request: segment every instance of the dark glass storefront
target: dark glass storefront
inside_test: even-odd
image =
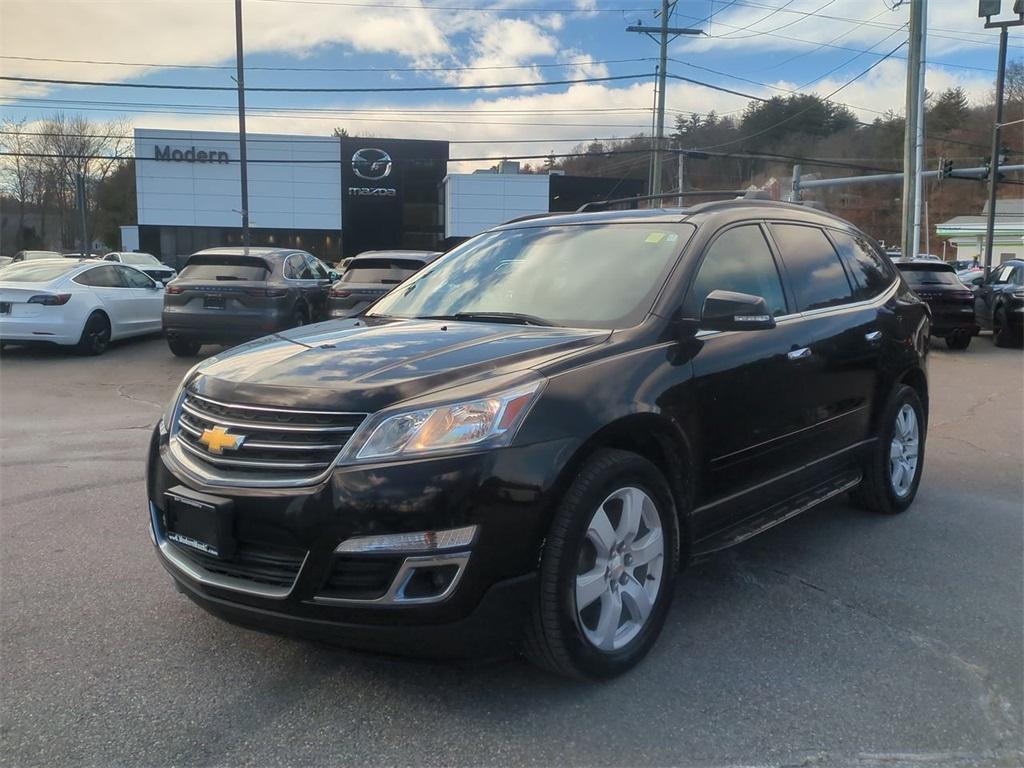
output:
[[[139,225],[139,247],[141,251],[153,254],[172,267],[179,267],[189,255],[205,248],[242,245],[242,228],[165,226]],[[337,230],[292,230],[251,228],[250,233],[252,246],[295,248],[307,251],[326,262],[333,264],[341,259],[342,233]]]

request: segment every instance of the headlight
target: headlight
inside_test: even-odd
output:
[[[163,431],[170,431],[174,419],[174,415],[177,405],[181,398],[184,389],[187,384],[200,369],[215,362],[218,359],[214,356],[206,359],[198,363],[188,370],[181,380],[174,392],[173,396],[165,407],[162,414],[161,421]]]
[[[1024,299],[1024,290],[1016,290],[1012,292],[1012,296],[1015,298],[1019,298]]]
[[[385,417],[375,428],[356,454],[356,460],[377,459],[481,447],[499,447],[509,444],[540,392],[542,381],[535,382],[478,399],[401,412]]]

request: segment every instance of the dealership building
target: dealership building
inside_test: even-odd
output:
[[[438,250],[511,218],[553,211],[571,211],[588,201],[643,195],[642,180],[519,173],[518,163],[500,162],[496,172],[462,174],[448,173],[449,142],[402,139],[249,134],[246,142],[250,229],[252,244],[303,248],[330,262],[367,250],[404,248]],[[137,225],[122,227],[122,249],[148,251],[171,263],[204,247],[241,244],[241,210],[239,144],[237,133],[135,129]]]

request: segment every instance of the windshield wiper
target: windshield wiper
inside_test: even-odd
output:
[[[442,320],[469,321],[496,322],[503,323],[549,327],[557,327],[556,324],[536,316],[519,313],[504,312],[470,311],[444,315],[419,316],[415,319]]]

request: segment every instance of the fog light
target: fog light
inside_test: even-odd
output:
[[[368,536],[364,536],[347,539],[337,546],[335,552],[340,553],[420,552],[434,552],[468,547],[474,541],[477,526],[473,525],[454,529]]]

